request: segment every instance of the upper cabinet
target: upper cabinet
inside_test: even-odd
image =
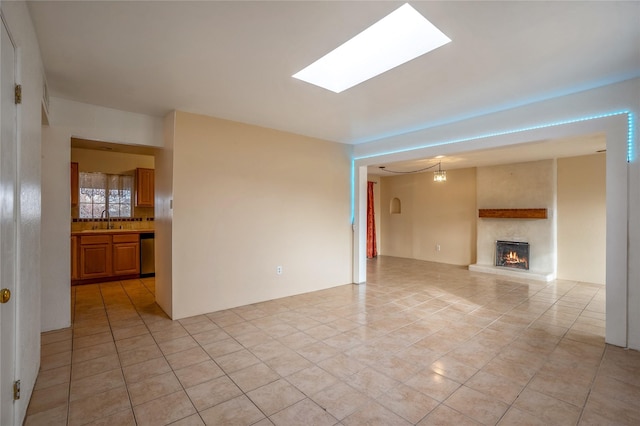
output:
[[[154,207],[154,169],[138,168],[136,171],[136,207]]]
[[[71,162],[71,206],[76,207],[79,202],[79,171],[77,162]]]

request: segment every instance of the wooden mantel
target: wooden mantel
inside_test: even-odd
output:
[[[547,219],[547,208],[533,208],[531,209],[479,209],[479,218],[498,218],[502,219],[506,218],[513,219]]]

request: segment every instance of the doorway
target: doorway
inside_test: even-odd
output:
[[[628,224],[628,162],[631,148],[630,111],[618,111],[610,113],[574,119],[558,124],[538,125],[528,122],[523,130],[515,130],[477,138],[460,139],[454,144],[445,143],[393,152],[369,153],[360,157],[356,154],[354,163],[355,227],[353,262],[354,268],[353,283],[366,283],[364,236],[365,211],[367,167],[386,161],[393,162],[432,157],[439,155],[499,147],[513,147],[530,142],[600,132],[606,135],[607,146],[606,169],[606,342],[617,346],[628,347],[628,276],[629,272],[627,240],[629,231]],[[579,105],[566,113],[574,113],[582,107]],[[451,140],[455,140],[455,135],[450,135]]]

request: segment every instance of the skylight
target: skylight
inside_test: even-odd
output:
[[[449,38],[407,3],[307,67],[292,76],[293,77],[338,93],[385,72],[450,42]]]

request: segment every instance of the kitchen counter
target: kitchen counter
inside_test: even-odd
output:
[[[72,236],[100,235],[109,234],[129,234],[154,233],[155,229],[97,229],[93,230],[89,230],[75,231],[71,232]]]

